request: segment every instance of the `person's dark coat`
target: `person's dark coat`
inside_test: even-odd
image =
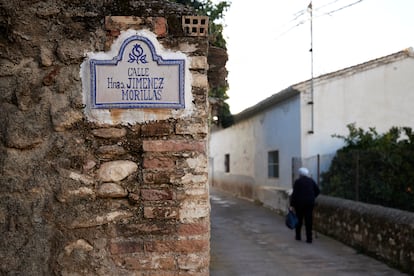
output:
[[[313,179],[307,176],[307,172],[306,175],[302,175],[294,182],[293,192],[291,196],[291,200],[290,205],[293,207],[298,219],[298,223],[295,230],[296,236],[296,240],[301,240],[301,235],[302,221],[305,220],[306,236],[306,240],[308,243],[312,243],[312,237],[313,211],[315,203],[315,198],[320,194],[320,190]]]
[[[294,207],[300,205],[313,205],[315,202],[315,198],[319,195],[320,191],[319,187],[316,184],[312,178],[305,176],[301,176],[294,182],[293,192],[291,196],[291,203],[290,205]]]

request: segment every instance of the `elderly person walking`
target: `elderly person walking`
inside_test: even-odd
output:
[[[295,235],[296,240],[301,240],[301,231],[303,222],[303,218],[305,222],[306,236],[306,243],[312,243],[312,233],[313,215],[313,211],[315,203],[315,198],[320,194],[320,190],[314,180],[309,176],[309,172],[307,168],[299,168],[299,178],[294,182],[293,191],[291,196],[290,205],[296,214],[298,219],[298,223],[296,229],[296,237]]]

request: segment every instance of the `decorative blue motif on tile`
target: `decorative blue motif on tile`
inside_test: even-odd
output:
[[[129,59],[128,62],[130,63],[134,63],[135,61],[138,65],[141,61],[142,64],[144,64],[148,63],[146,59],[146,56],[143,49],[140,44],[135,44],[129,55]]]

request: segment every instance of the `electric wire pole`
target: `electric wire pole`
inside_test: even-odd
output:
[[[308,6],[308,10],[310,14],[310,51],[309,49],[311,56],[311,70],[310,91],[310,99],[307,103],[311,105],[311,128],[308,132],[309,134],[313,134],[314,132],[314,82],[313,53],[313,11],[312,0]]]

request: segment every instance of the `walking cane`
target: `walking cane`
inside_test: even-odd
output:
[[[314,237],[316,240],[318,237],[318,233],[315,229],[315,227],[313,227]],[[316,210],[318,205],[317,204],[315,201],[315,205],[312,216],[314,217],[312,218],[317,218],[317,216],[314,216],[315,210]],[[315,221],[313,221],[313,225],[315,226],[316,225]]]

